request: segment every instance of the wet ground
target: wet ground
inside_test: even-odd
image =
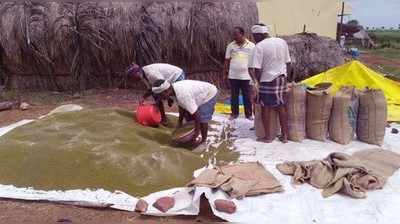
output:
[[[187,149],[171,147],[171,132],[175,129],[162,127],[156,128],[145,127],[134,122],[134,114],[126,110],[114,109],[93,109],[69,113],[52,115],[16,129],[0,138],[0,183],[13,185],[19,187],[31,187],[42,190],[96,189],[101,188],[111,191],[120,190],[135,196],[144,196],[150,193],[175,187],[182,187],[192,179],[193,171],[205,166],[209,163],[217,164],[233,162],[238,158],[238,154],[233,153],[230,149],[230,143],[225,130],[220,133],[212,130],[214,143],[210,150],[202,155],[196,154]],[[175,118],[171,117],[170,120],[174,123]]]

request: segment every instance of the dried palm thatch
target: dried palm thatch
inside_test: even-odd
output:
[[[0,82],[5,83],[8,88],[33,88],[63,90],[73,89],[78,90],[94,87],[139,87],[140,85],[125,78],[124,70],[133,60],[142,65],[158,62],[170,63],[184,68],[191,78],[201,79],[221,85],[226,81],[221,74],[225,48],[231,37],[230,32],[235,25],[249,29],[258,19],[256,0],[170,0],[166,1],[156,0],[104,0],[100,1],[74,0],[59,1],[53,0],[33,0],[17,1],[7,0],[0,2]],[[296,35],[292,37],[285,37],[291,47],[291,53],[295,61],[296,80],[315,74],[340,63],[343,59],[335,42],[327,38],[304,35]]]
[[[85,1],[22,1],[1,1],[0,6],[0,38],[1,60],[0,64],[6,65],[8,74],[14,76],[24,76],[20,79],[29,80],[29,85],[49,89],[62,89],[71,84],[80,90],[98,85],[105,86],[115,86],[124,81],[123,70],[134,60],[142,65],[157,62],[168,62],[185,68],[189,73],[198,72],[220,71],[225,46],[230,37],[231,27],[239,25],[245,27],[249,27],[256,22],[258,17],[255,1],[251,0],[225,0],[221,1],[203,0],[191,0],[185,1],[179,0],[159,1],[155,0]],[[64,75],[69,78],[60,79],[59,75]],[[68,80],[72,83],[61,82],[59,80]]]

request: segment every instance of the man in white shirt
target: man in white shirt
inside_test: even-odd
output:
[[[208,132],[208,122],[212,120],[218,91],[216,86],[206,82],[191,80],[185,80],[173,83],[172,84],[164,80],[159,80],[154,83],[152,90],[154,94],[158,94],[163,99],[167,99],[170,97],[175,97],[180,109],[179,118],[177,127],[179,128],[182,124],[183,120],[183,112],[186,111],[194,117],[195,125],[194,136],[192,140],[193,145],[196,145],[199,134],[202,136],[201,143],[206,143]]]
[[[162,63],[158,63],[152,64],[142,67],[134,63],[127,69],[128,75],[141,80],[146,86],[147,90],[138,104],[142,104],[148,97],[152,95],[151,89],[155,81],[162,79],[162,80],[166,80],[171,83],[181,81],[185,79],[185,75],[184,71],[180,68],[176,66],[168,64]],[[157,97],[153,96],[153,97],[157,104],[160,110],[162,117],[162,124],[167,125],[168,122],[163,103]],[[171,100],[169,100],[169,104],[173,104]]]
[[[245,32],[243,28],[239,27],[234,27],[233,37],[234,41],[227,46],[225,60],[223,75],[229,79],[231,91],[231,120],[236,119],[239,115],[239,98],[240,92],[242,92],[243,98],[243,102],[245,111],[245,115],[248,119],[252,120],[252,114],[251,89],[250,82],[251,78],[248,71],[248,66],[249,56],[253,50],[255,45],[245,37]]]
[[[271,136],[267,127],[271,121],[270,110],[276,110],[279,114],[282,135],[281,136],[281,141],[287,143],[288,131],[286,104],[287,80],[288,71],[291,71],[290,64],[291,60],[287,43],[284,39],[270,37],[268,28],[263,24],[258,24],[252,27],[253,36],[256,42],[257,43],[249,62],[249,68],[254,69],[254,74],[258,82],[259,90],[259,100],[262,106],[262,118],[264,125],[266,136]],[[270,142],[274,139],[266,139],[258,139],[264,142]]]

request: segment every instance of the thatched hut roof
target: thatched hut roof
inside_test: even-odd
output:
[[[4,55],[3,64],[7,64],[8,70],[14,74],[40,74],[44,75],[65,74],[72,74],[78,76],[95,78],[93,74],[113,76],[120,73],[134,60],[142,65],[157,62],[166,62],[184,67],[189,73],[220,70],[226,42],[230,40],[231,28],[238,25],[247,28],[258,21],[257,8],[254,0],[222,0],[218,1],[206,0],[173,0],[163,1],[151,0],[77,1],[33,1],[29,3],[17,1],[1,1],[0,6],[0,44],[4,49]]]

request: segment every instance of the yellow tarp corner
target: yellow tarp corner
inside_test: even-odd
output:
[[[386,78],[381,74],[369,68],[360,62],[358,61],[352,61],[348,63],[338,67],[333,68],[325,72],[318,75],[312,77],[302,82],[308,86],[312,87],[318,84],[328,82],[333,84],[332,91],[335,94],[342,86],[354,86],[358,89],[361,90],[365,88],[375,89],[379,89],[383,90],[388,103],[388,121],[400,121],[400,83]]]
[[[231,114],[231,106],[227,104],[219,103],[217,103],[215,107],[215,111],[220,114]],[[239,109],[240,113],[244,113],[244,108],[243,106],[239,106]]]

